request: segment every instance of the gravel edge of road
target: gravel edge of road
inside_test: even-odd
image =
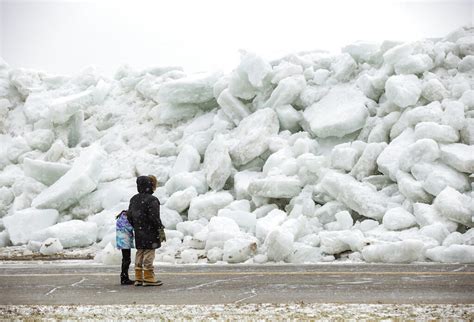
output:
[[[468,321],[474,319],[474,304],[402,304],[398,305],[380,304],[339,304],[335,303],[315,304],[296,303],[288,304],[278,304],[264,303],[262,304],[231,304],[209,305],[98,305],[70,306],[42,305],[0,305],[0,320],[25,319],[112,319],[127,320],[131,319],[150,320],[188,320],[197,321],[236,320],[240,321],[262,319],[276,320],[287,319],[296,320],[319,319],[370,319],[421,319],[426,320],[439,319],[443,320],[452,319]]]

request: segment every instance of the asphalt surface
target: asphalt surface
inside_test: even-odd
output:
[[[119,286],[119,267],[93,264],[89,261],[55,262],[5,262],[0,262],[0,305],[96,305],[119,304],[214,304],[259,303],[311,303],[434,304],[474,304],[474,265],[415,264],[407,265],[375,264],[270,265],[250,266],[237,265],[215,266],[175,266],[155,267],[155,271],[165,285],[158,287]]]

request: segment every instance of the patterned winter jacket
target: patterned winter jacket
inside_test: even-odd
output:
[[[129,222],[127,218],[127,211],[123,210],[117,217],[116,224],[116,243],[117,249],[128,249],[135,248],[134,241],[134,233],[133,228]]]

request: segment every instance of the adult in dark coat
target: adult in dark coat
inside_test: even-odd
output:
[[[141,176],[137,178],[137,187],[138,193],[131,198],[127,215],[128,220],[134,229],[135,235],[135,243],[137,250],[135,264],[136,286],[142,285],[146,286],[151,285],[162,285],[161,281],[155,279],[153,263],[155,256],[155,250],[161,246],[159,233],[163,226],[160,217],[160,201],[152,194],[156,188],[156,178],[153,176]]]

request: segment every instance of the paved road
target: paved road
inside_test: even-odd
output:
[[[0,305],[19,304],[97,305],[114,304],[216,304],[239,303],[379,303],[385,304],[446,303],[474,303],[474,265],[451,265],[429,264],[416,265],[340,264],[306,265],[300,266],[288,265],[242,266],[238,265],[216,266],[198,266],[156,267],[159,277],[165,284],[160,287],[139,287],[118,285],[118,266],[106,266],[93,264],[89,261],[59,262],[45,262],[41,264],[30,262],[17,263],[4,261],[0,263]]]

